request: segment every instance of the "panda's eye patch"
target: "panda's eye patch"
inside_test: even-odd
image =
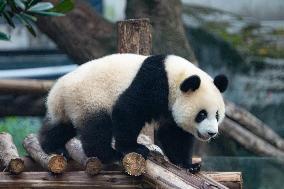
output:
[[[203,120],[207,118],[207,114],[206,110],[201,110],[197,115],[195,119],[196,122],[199,123],[203,121]]]
[[[215,116],[217,121],[219,121],[219,112],[217,110],[216,115],[217,116]]]

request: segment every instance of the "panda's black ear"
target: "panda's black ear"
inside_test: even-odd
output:
[[[184,92],[188,92],[189,90],[194,91],[199,88],[201,80],[200,80],[199,76],[195,75],[191,76],[184,80],[180,86],[180,90]]]
[[[227,89],[228,85],[228,80],[226,76],[222,74],[218,75],[214,78],[214,83],[217,88],[218,88],[221,93],[222,93]]]

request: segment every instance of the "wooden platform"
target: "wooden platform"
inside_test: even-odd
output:
[[[112,171],[102,172],[101,174],[91,177],[87,175],[83,170],[78,172],[67,172],[62,175],[53,175],[48,172],[24,172],[19,175],[11,175],[8,173],[0,173],[0,188],[11,188],[16,189],[21,188],[152,188],[144,182],[141,177],[133,177],[123,174],[119,171]]]
[[[0,173],[0,188],[22,189],[25,188],[90,188],[97,188],[101,189],[112,188],[155,188],[151,183],[147,183],[143,176],[137,177],[129,176],[121,171],[103,171],[99,174],[95,176],[89,176],[83,171],[74,171],[72,172],[67,172],[61,175],[54,175],[48,172],[24,172],[19,175],[12,175],[6,172]],[[208,173],[204,172],[204,174],[221,183],[225,185],[229,188],[241,188],[241,174],[237,172],[229,172],[215,173],[217,172]]]

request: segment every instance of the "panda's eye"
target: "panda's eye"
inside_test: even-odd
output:
[[[197,115],[195,119],[196,122],[199,123],[205,119],[207,118],[207,112],[205,110],[201,110]]]
[[[217,121],[219,121],[219,112],[217,110],[216,115],[217,116],[215,116]]]

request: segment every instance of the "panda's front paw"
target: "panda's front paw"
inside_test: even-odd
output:
[[[150,153],[150,150],[145,146],[140,144],[138,145],[139,147],[134,151],[140,154],[146,159],[147,159]]]
[[[198,173],[199,172],[201,168],[201,164],[199,163],[195,163],[193,164],[189,164],[182,166],[185,168],[189,171],[189,172],[195,174],[193,173]]]

